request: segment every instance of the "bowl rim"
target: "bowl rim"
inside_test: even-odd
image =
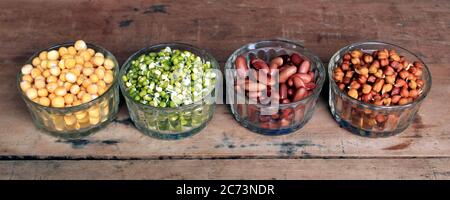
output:
[[[404,109],[415,106],[420,103],[426,98],[428,94],[431,89],[432,81],[432,77],[431,72],[426,63],[414,53],[398,45],[386,42],[372,40],[370,41],[363,41],[350,44],[343,47],[336,51],[330,59],[328,63],[328,73],[330,85],[331,85],[330,90],[334,89],[339,94],[345,94],[341,95],[351,102],[360,106],[374,110],[381,109],[385,110],[400,109]],[[415,59],[423,64],[428,76],[428,81],[422,93],[418,98],[413,101],[403,105],[399,105],[385,106],[386,105],[379,106],[371,104],[366,103],[358,100],[351,97],[346,93],[341,91],[338,87],[337,83],[332,79],[334,69],[337,62],[333,62],[340,53],[348,51],[352,48],[363,45],[368,45],[366,44],[382,45],[386,45],[396,48],[394,49],[399,49],[415,57]]]
[[[144,47],[135,52],[130,56],[127,59],[122,65],[120,70],[119,75],[121,77],[126,74],[128,70],[127,65],[132,66],[128,65],[133,61],[135,57],[152,52],[157,52],[152,49],[169,47],[172,49],[179,49],[171,47],[176,45],[184,47],[193,49],[196,51],[201,52],[212,59],[206,61],[211,62],[212,69],[219,70],[219,65],[217,61],[213,55],[206,50],[195,46],[190,44],[178,42],[162,42],[164,43],[159,43]],[[204,100],[209,97],[210,97],[212,93],[216,91],[216,86],[213,87],[210,92],[201,99],[190,104],[180,106],[171,108],[172,107],[157,107],[145,104],[142,103],[133,99],[127,91],[125,87],[125,84],[121,78],[119,78],[119,86],[122,93],[127,101],[130,100],[133,102],[146,109],[164,111],[182,111],[186,109],[190,109],[195,108],[198,106],[204,105]],[[192,53],[198,56],[197,53]]]
[[[16,78],[16,85],[21,97],[27,102],[25,103],[30,103],[34,106],[51,112],[62,113],[66,113],[79,111],[84,110],[99,102],[105,96],[110,93],[110,92],[117,84],[119,71],[119,67],[120,67],[116,58],[112,53],[105,48],[101,46],[91,43],[86,43],[87,48],[91,48],[98,52],[98,50],[105,52],[111,56],[110,59],[112,59],[115,65],[114,70],[114,75],[112,83],[108,89],[101,95],[94,99],[88,102],[75,106],[58,108],[49,106],[44,106],[33,101],[27,97],[20,87],[20,84],[22,76],[21,70],[17,73]],[[26,64],[31,64],[32,59],[36,57],[43,51],[57,50],[61,47],[66,47],[73,46],[75,42],[67,42],[65,43],[57,44],[50,47],[41,49],[35,52],[32,56],[27,59]]]
[[[300,47],[302,49],[308,54],[307,56],[298,52],[297,53],[302,57],[308,58],[311,63],[315,62],[317,64],[316,69],[317,67],[319,79],[316,83],[316,88],[313,89],[313,93],[305,98],[301,100],[284,104],[280,103],[276,105],[266,105],[258,103],[251,104],[243,103],[249,105],[254,105],[261,108],[269,108],[278,107],[281,109],[288,107],[291,107],[300,105],[305,104],[312,99],[317,99],[320,94],[326,79],[326,72],[324,64],[318,56],[307,48],[304,45],[289,39],[266,39],[264,40],[260,40],[253,42],[248,43],[240,47],[234,51],[228,58],[225,65],[226,70],[228,65],[236,69],[234,60],[232,60],[233,55],[239,56],[236,54],[242,50],[248,49],[248,47],[254,46],[260,44],[273,42],[276,43],[284,43]],[[268,46],[263,48],[269,48]],[[258,50],[255,47],[254,50]],[[242,97],[239,93],[238,95]],[[237,104],[233,102],[232,104]]]

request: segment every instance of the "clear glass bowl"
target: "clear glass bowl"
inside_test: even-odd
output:
[[[54,136],[65,139],[72,139],[84,137],[92,134],[106,125],[115,117],[118,111],[119,99],[118,77],[119,71],[119,66],[116,59],[112,53],[101,47],[93,44],[87,44],[88,48],[93,48],[96,52],[100,52],[104,54],[105,58],[109,58],[115,63],[114,72],[114,78],[112,83],[105,93],[101,95],[97,98],[89,102],[77,106],[62,108],[49,107],[40,105],[29,99],[20,87],[20,83],[22,76],[20,70],[17,74],[17,84],[20,95],[25,102],[31,115],[35,125],[42,130]],[[49,48],[37,52],[27,60],[27,64],[31,63],[32,59],[38,56],[41,51],[57,50],[61,47],[66,47],[73,46],[75,43],[66,43],[64,44],[56,45]]]
[[[211,91],[210,95],[204,97],[201,101],[191,104],[173,108],[163,108],[146,105],[136,101],[131,97],[122,79],[120,79],[119,84],[123,95],[124,95],[131,118],[137,128],[145,134],[155,138],[171,140],[180,139],[194,135],[204,128],[212,118],[215,108],[215,88]],[[211,62],[211,68],[217,70],[219,69],[219,65],[214,57],[206,51],[187,44],[177,43],[163,43],[144,48],[133,54],[123,65],[120,72],[120,77],[126,74],[131,65],[131,62],[143,54],[147,54],[151,52],[157,52],[169,46],[171,49],[186,50],[199,56],[204,60]]]
[[[331,108],[331,112],[336,121],[343,127],[355,134],[362,136],[375,138],[378,137],[388,137],[399,133],[405,130],[411,123],[421,104],[427,95],[431,87],[432,81],[431,75],[429,69],[423,61],[411,52],[403,48],[396,45],[380,42],[362,42],[349,45],[344,47],[334,54],[330,60],[328,67],[328,76],[330,77],[329,86],[329,104]],[[395,49],[399,55],[404,56],[410,62],[419,61],[424,65],[422,78],[426,84],[421,95],[412,102],[404,105],[386,106],[377,106],[359,101],[350,97],[346,93],[341,91],[336,83],[332,78],[334,69],[342,63],[342,57],[349,51],[360,49],[364,52],[371,53],[377,50],[386,49]],[[376,121],[377,117],[382,120]]]
[[[281,135],[290,133],[303,127],[311,118],[315,109],[317,101],[324,83],[326,75],[324,67],[319,58],[300,44],[294,42],[282,40],[265,40],[247,44],[236,50],[228,59],[225,66],[225,74],[227,82],[227,101],[230,105],[234,118],[243,126],[254,132],[266,135]],[[315,75],[315,79],[316,87],[311,95],[299,101],[286,104],[270,105],[242,103],[240,102],[246,102],[243,95],[235,93],[234,86],[228,84],[230,82],[236,82],[235,60],[237,56],[242,55],[246,57],[248,63],[249,58],[258,57],[268,62],[273,58],[282,55],[287,54],[291,55],[293,53],[297,53],[307,60],[311,61],[311,68]],[[269,110],[273,110],[274,114],[268,115],[261,111],[264,109]]]

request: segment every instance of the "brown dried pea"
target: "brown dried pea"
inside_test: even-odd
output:
[[[352,81],[350,85],[350,89],[354,89],[358,90],[361,86],[361,84],[360,84],[356,81]]]
[[[400,105],[404,105],[408,103],[409,103],[409,102],[408,98],[401,98],[398,103]]]
[[[369,94],[371,92],[372,88],[372,86],[368,84],[364,84],[362,89],[362,93],[365,94]]]
[[[396,79],[395,75],[389,75],[391,76],[386,76],[385,78],[385,82],[390,84],[394,84],[395,83],[395,79]]]
[[[358,99],[358,91],[355,89],[351,89],[348,91],[348,95],[353,98],[356,99]]]
[[[410,87],[413,91],[414,90],[417,88],[417,85],[416,81],[412,80],[411,80],[408,85],[409,85],[409,89]]]
[[[356,58],[360,58],[363,54],[361,50],[353,50],[351,53],[351,57]]]
[[[392,90],[393,86],[392,84],[384,84],[383,89],[382,87],[381,93],[384,94],[390,92]]]
[[[378,79],[372,89],[374,90],[372,91],[378,92],[376,93],[380,92],[384,84],[384,79]]]
[[[374,75],[374,76],[378,78],[382,78],[383,76],[383,70],[379,69],[378,70]]]
[[[364,54],[364,59],[363,59],[365,63],[372,63],[373,61],[373,57],[371,55],[367,54],[365,56]]]
[[[393,95],[391,99],[391,103],[393,104],[397,104],[401,98],[401,96],[399,95]]]

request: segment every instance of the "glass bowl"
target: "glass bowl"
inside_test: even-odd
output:
[[[266,135],[281,135],[290,133],[303,127],[311,118],[313,113],[326,77],[324,67],[319,58],[300,44],[294,42],[283,40],[265,40],[247,44],[233,52],[227,61],[225,67],[226,71],[225,73],[227,85],[226,96],[234,118],[243,126],[254,132]],[[311,68],[315,75],[315,80],[316,86],[311,95],[299,101],[286,104],[267,105],[245,102],[245,95],[235,93],[234,86],[229,84],[237,81],[235,61],[238,55],[242,55],[246,57],[248,63],[249,58],[257,57],[268,62],[273,58],[282,55],[287,54],[291,55],[293,53],[298,53],[302,58],[311,62]],[[262,112],[267,109],[269,112]]]
[[[332,57],[328,65],[328,76],[330,77],[329,86],[329,103],[332,115],[339,124],[346,129],[355,134],[362,136],[375,138],[380,137],[388,137],[399,133],[405,130],[411,123],[420,106],[427,95],[431,87],[432,81],[431,75],[429,69],[423,61],[411,52],[399,46],[387,43],[379,42],[362,42],[349,45],[336,52]],[[386,106],[378,106],[370,104],[354,99],[339,89],[337,83],[332,79],[334,69],[342,62],[342,58],[348,51],[360,49],[364,52],[371,53],[376,50],[387,49],[395,49],[399,55],[403,56],[410,62],[419,61],[424,65],[423,69],[422,78],[425,82],[425,86],[421,95],[412,102],[404,105]]]
[[[34,124],[40,129],[53,136],[65,139],[74,139],[84,137],[92,134],[106,125],[115,117],[118,111],[119,99],[118,77],[119,71],[119,65],[114,55],[102,47],[92,44],[87,43],[87,47],[93,49],[97,52],[103,53],[105,57],[111,59],[114,63],[114,78],[110,87],[101,95],[97,98],[89,102],[75,106],[62,108],[49,107],[41,105],[29,99],[20,87],[20,82],[22,78],[22,74],[19,70],[17,74],[17,84],[20,95],[25,102],[32,117]],[[61,47],[66,47],[73,46],[75,43],[66,43],[53,46],[47,49],[44,49],[36,53],[27,60],[26,64],[31,63],[33,58],[37,57],[41,51],[57,50]]]
[[[134,100],[130,95],[125,85],[124,81],[120,78],[119,83],[122,93],[125,98],[131,118],[135,126],[143,133],[152,137],[160,139],[172,140],[185,138],[193,135],[204,128],[212,118],[215,108],[215,88],[206,96],[199,101],[191,104],[173,108],[167,107],[162,108],[146,105]],[[202,59],[211,63],[211,68],[215,70],[219,69],[219,65],[214,57],[206,51],[187,44],[177,43],[163,43],[144,48],[131,55],[123,65],[120,72],[120,77],[126,74],[131,65],[131,62],[143,54],[147,54],[151,52],[157,52],[169,46],[171,49],[186,50],[191,52],[202,58]]]

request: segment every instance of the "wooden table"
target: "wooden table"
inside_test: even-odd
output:
[[[0,179],[263,179],[450,179],[450,108],[449,104],[450,94],[450,4],[446,1],[357,1],[335,1],[331,0],[313,1],[163,1],[30,1],[6,0],[0,2],[0,76],[2,83],[0,87]],[[430,66],[433,78],[433,87],[412,125],[400,135],[381,139],[372,139],[356,136],[339,127],[330,114],[324,89],[317,109],[311,121],[299,131],[286,136],[272,137],[255,134],[240,126],[234,119],[225,105],[218,105],[213,119],[205,129],[193,137],[177,141],[163,141],[144,136],[132,125],[123,101],[117,119],[95,135],[81,140],[64,141],[44,134],[36,129],[26,107],[15,88],[15,74],[33,52],[55,44],[80,39],[101,45],[113,52],[121,63],[134,52],[143,47],[162,42],[185,42],[207,49],[215,56],[222,66],[232,52],[246,43],[269,38],[286,38],[303,42],[305,46],[320,56],[324,63],[341,47],[350,43],[367,40],[378,40],[398,44],[416,53]]]

